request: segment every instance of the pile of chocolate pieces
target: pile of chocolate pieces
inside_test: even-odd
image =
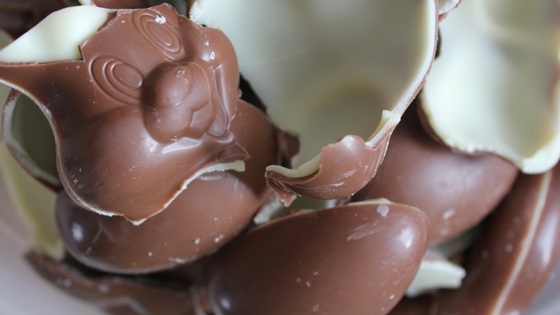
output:
[[[399,315],[520,314],[550,279],[560,253],[560,160],[560,100],[559,96],[560,6],[557,0],[438,0],[325,0],[218,0],[176,1],[170,4],[146,0],[110,1],[0,0],[0,71],[3,141],[0,158],[4,180],[12,187],[25,176],[34,178],[36,185],[23,187],[14,196],[15,204],[34,229],[34,249],[25,257],[38,274],[69,294],[93,303],[110,314],[165,315],[301,315],[306,314]],[[33,195],[43,199],[38,207],[18,206],[17,198]]]

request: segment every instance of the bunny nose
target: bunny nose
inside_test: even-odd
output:
[[[178,106],[185,102],[191,92],[193,81],[193,75],[186,63],[165,63],[155,68],[147,77],[144,86],[144,91],[145,95],[144,104],[156,108],[169,108]]]

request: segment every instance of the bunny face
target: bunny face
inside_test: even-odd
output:
[[[93,36],[80,46],[81,60],[69,60],[33,63],[0,63],[0,79],[35,101],[48,119],[55,135],[58,171],[62,184],[73,200],[85,208],[109,215],[120,215],[138,223],[166,208],[187,186],[193,179],[206,172],[231,169],[243,170],[243,162],[248,156],[229,129],[237,106],[239,73],[233,47],[223,33],[217,30],[201,27],[181,16],[168,4],[142,10],[122,10],[109,13],[107,21]],[[17,92],[4,110],[5,134],[10,134],[11,117],[18,102]],[[19,146],[14,144],[11,151],[18,151]],[[26,152],[15,152],[21,156]]]

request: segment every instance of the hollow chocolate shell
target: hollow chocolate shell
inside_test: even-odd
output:
[[[412,299],[406,297],[400,300],[396,307],[387,315],[430,315],[430,309],[432,301],[432,296],[425,295],[420,297]]]
[[[541,173],[550,169],[556,164],[560,156],[560,135],[558,127],[560,121],[559,80],[560,64],[558,58],[560,46],[560,4],[555,0],[546,0],[535,2],[520,0],[509,1],[491,0],[485,1],[465,0],[440,23],[441,53],[435,62],[422,94],[422,107],[433,131],[441,141],[455,149],[468,153],[491,152],[509,160],[526,173]]]
[[[239,144],[229,129],[237,105],[239,76],[234,49],[223,33],[215,29],[203,28],[180,16],[167,4],[148,9],[111,11],[93,6],[72,7],[54,13],[30,31],[0,52],[0,80],[24,93],[38,105],[48,119],[56,139],[57,167],[63,186],[74,201],[83,207],[107,215],[119,215],[138,223],[166,208],[187,186],[190,182],[203,173],[230,169],[243,170],[247,153]],[[42,60],[35,60],[35,52],[17,54],[24,47],[37,49],[27,41],[50,32],[53,27],[69,32],[65,27],[58,25],[83,17],[77,37],[88,39],[78,48],[83,60],[61,60],[56,58],[72,55],[77,48],[61,39],[61,47],[44,47],[50,53]],[[17,139],[12,133],[12,117],[18,101],[13,101],[4,108],[3,133],[7,143],[17,156],[25,156],[25,152],[18,151]],[[91,36],[86,36],[100,20],[102,27]],[[89,14],[95,17],[88,25]]]
[[[27,260],[42,277],[65,292],[94,305],[113,315],[195,315],[188,290],[188,285],[182,282],[143,277],[131,278],[99,273],[95,271],[84,268],[72,260],[58,262],[33,251],[26,255]]]
[[[241,72],[267,107],[267,112],[279,127],[299,135],[301,143],[300,153],[294,161],[294,170],[271,165],[265,175],[286,205],[298,194],[320,199],[344,198],[362,188],[374,174],[385,153],[387,140],[403,113],[423,84],[433,59],[437,40],[437,1],[429,0],[389,1],[385,0],[321,1],[284,0],[278,1],[244,0],[196,0],[190,10],[190,17],[197,23],[220,28],[231,40],[238,55]]]
[[[446,17],[449,12],[456,8],[460,4],[462,0],[439,0],[438,3],[438,10],[440,17],[440,21]]]
[[[56,216],[60,234],[68,251],[77,259],[85,265],[96,269],[114,273],[141,273],[152,272],[191,262],[217,250],[245,228],[259,208],[272,197],[272,191],[265,185],[264,170],[267,165],[280,163],[281,157],[280,144],[277,131],[264,114],[256,108],[240,100],[237,109],[236,116],[231,125],[231,131],[250,155],[244,172],[216,172],[204,174],[192,182],[187,190],[183,191],[169,206],[166,210],[150,218],[140,225],[135,225],[121,217],[108,217],[80,208],[63,192],[59,193],[56,209]]]
[[[417,115],[416,106],[411,106],[392,135],[384,162],[382,163],[376,176],[351,199],[357,201],[383,197],[398,203],[409,204],[422,210],[427,214],[430,222],[429,242],[430,246],[439,244],[459,235],[476,224],[498,205],[512,186],[518,173],[517,168],[509,162],[490,154],[472,156],[452,151],[447,147],[435,141],[424,131]]]
[[[144,8],[159,5],[163,3],[167,3],[173,6],[177,11],[180,15],[185,15],[189,6],[190,8],[190,0],[170,0],[166,1],[162,0],[80,0],[80,3],[84,5],[94,5],[100,7],[114,9],[121,9]]]
[[[485,315],[516,314],[527,308],[540,289],[545,285],[550,278],[560,254],[560,191],[560,165],[550,171],[541,175],[524,175],[520,177],[504,202],[493,214],[484,232],[475,248],[469,255],[466,266],[467,274],[460,289],[453,291],[444,291],[437,296],[436,307],[438,315],[464,315],[468,314]]]
[[[425,250],[427,237],[427,219],[424,213],[409,206],[394,204],[384,200],[378,200],[315,211],[300,212],[278,219],[260,227],[236,239],[214,256],[207,272],[206,293],[215,313],[226,315],[269,315],[336,314],[371,315],[386,314],[401,298],[417,270]]]
[[[144,8],[148,7],[147,1],[145,0],[88,0],[81,0],[80,2],[85,5],[94,5],[99,7],[115,9],[125,9]]]

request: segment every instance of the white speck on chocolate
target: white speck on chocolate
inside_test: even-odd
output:
[[[381,216],[386,217],[389,211],[389,207],[387,206],[388,205],[382,204],[377,207],[377,211]]]

